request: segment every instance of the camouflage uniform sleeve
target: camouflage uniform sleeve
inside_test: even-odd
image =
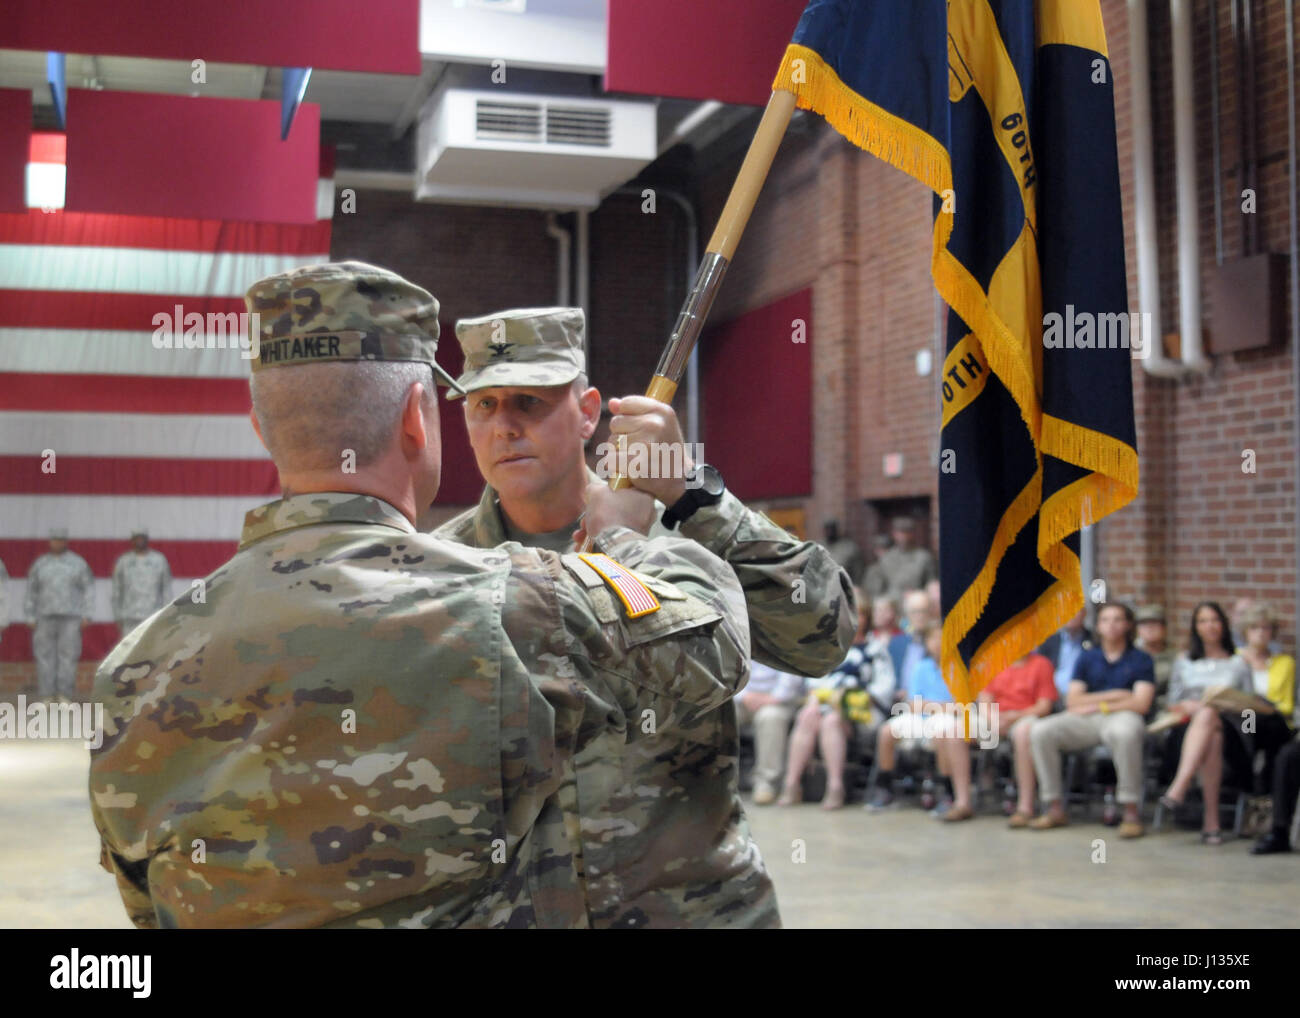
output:
[[[844,660],[856,629],[857,610],[850,578],[820,543],[798,540],[759,513],[749,509],[731,493],[726,491],[718,505],[701,509],[680,525],[681,535],[698,542],[728,563],[740,581],[747,605],[754,659],[781,671],[810,676],[825,676]]]
[[[126,561],[125,556],[120,556],[115,563],[112,575],[110,607],[112,615],[115,621],[120,622],[122,618],[122,608],[125,591],[125,569]]]
[[[173,579],[169,562],[164,555],[161,560],[161,567],[159,581],[157,608],[161,608],[172,600],[172,587]]]
[[[40,559],[38,558],[28,570],[26,581],[24,604],[24,616],[30,622],[36,622],[36,611],[40,581],[39,572]]]
[[[108,812],[114,809],[120,810],[128,802],[134,805],[137,793],[126,791],[119,792],[117,785],[100,786],[93,762],[102,747],[92,751],[92,764],[89,783],[92,820],[100,837],[100,866],[114,876],[128,918],[139,929],[157,929],[160,925],[149,890],[148,871],[151,857],[145,842],[131,846],[114,836],[114,826],[109,822]],[[110,675],[119,657],[115,647],[96,672],[91,698],[104,705],[106,740],[110,731],[118,731],[130,713],[115,693]],[[129,637],[118,646],[134,645]]]
[[[601,534],[594,550],[607,555],[634,574],[657,597],[659,608],[638,618],[628,618],[626,610],[602,579],[576,556],[543,553],[552,564],[570,656],[594,701],[576,739],[579,746],[611,728],[630,740],[686,725],[732,698],[747,682],[750,650],[743,595],[731,569],[696,543],[673,538],[647,539],[626,528],[610,528]]]
[[[147,873],[148,859],[133,864],[115,854],[105,841],[101,840],[100,865],[115,877],[120,895],[129,919],[139,929],[157,929],[159,925],[147,884]],[[95,823],[99,826],[99,819],[97,814]]]

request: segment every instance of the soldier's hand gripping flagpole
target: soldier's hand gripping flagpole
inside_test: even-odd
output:
[[[772,94],[697,271],[691,288],[683,303],[676,324],[645,393],[647,397],[670,404],[752,211],[795,108],[796,98],[792,92],[776,89]],[[630,486],[629,480],[619,472],[610,478],[610,487],[617,490]],[[625,438],[618,436],[618,462],[624,462]],[[587,534],[581,551],[590,551],[593,535]]]

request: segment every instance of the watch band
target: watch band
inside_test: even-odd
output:
[[[676,529],[677,524],[690,518],[702,507],[716,504],[720,501],[725,490],[725,484],[716,468],[701,463],[694,466],[684,477],[689,482],[694,482],[701,471],[706,469],[716,476],[719,489],[713,493],[705,491],[702,486],[688,486],[681,498],[671,506],[667,507],[661,517],[661,524],[668,530]]]

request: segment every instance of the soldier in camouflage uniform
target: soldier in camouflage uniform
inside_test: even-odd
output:
[[[50,550],[36,559],[28,571],[24,610],[33,627],[33,650],[36,666],[38,695],[47,699],[61,698],[70,700],[76,698],[76,672],[81,653],[83,628],[89,624],[94,587],[93,575],[86,561],[67,547],[67,530],[51,530]]]
[[[731,702],[689,725],[629,743],[604,737],[575,757],[576,785],[560,792],[576,797],[582,830],[571,834],[579,843],[594,927],[773,927],[780,923],[774,890],[752,838],[739,795],[737,718]],[[466,422],[478,466],[488,484],[478,505],[448,522],[435,533],[474,547],[490,547],[504,540],[560,550],[571,547],[586,485],[598,479],[585,465],[583,447],[599,420],[601,396],[585,381],[581,308],[519,309],[457,323],[457,335],[465,354]],[[745,592],[754,658],[784,672],[821,676],[842,662],[855,630],[856,612],[850,580],[819,544],[799,541],[727,492],[716,504],[698,509],[680,524],[680,532],[729,562]],[[671,407],[641,396],[611,401],[611,430],[637,443],[681,444],[683,439]],[[671,505],[684,493],[681,476],[632,480]],[[658,523],[650,534],[670,533]]]
[[[255,283],[245,301],[261,318],[260,349],[252,364],[253,421],[278,468],[285,497],[247,514],[238,552],[187,597],[180,597],[126,636],[97,672],[95,693],[105,704],[104,744],[91,758],[90,793],[105,866],[115,874],[130,917],[139,926],[578,927],[587,925],[585,898],[565,832],[571,827],[557,794],[565,761],[602,731],[635,741],[649,719],[660,730],[694,725],[742,687],[749,665],[743,594],[724,563],[690,541],[644,538],[652,512],[647,495],[594,488],[588,510],[604,575],[583,560],[510,544],[480,552],[418,531],[415,525],[434,501],[442,466],[434,377],[454,385],[435,362],[438,302],[408,281],[370,265],[343,263],[301,269]],[[619,603],[628,595],[643,606],[632,614]]]
[[[140,528],[131,534],[133,548],[120,556],[114,567],[112,579],[112,608],[120,636],[124,636],[142,621],[171,600],[172,575],[167,559],[162,553],[148,547],[148,532]]]

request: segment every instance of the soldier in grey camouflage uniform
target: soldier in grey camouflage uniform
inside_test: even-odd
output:
[[[731,702],[690,725],[631,743],[604,737],[575,757],[576,783],[561,794],[576,797],[581,817],[580,845],[593,925],[601,927],[772,927],[780,923],[774,890],[752,837],[739,795],[737,718]],[[466,422],[477,463],[488,484],[478,505],[448,522],[435,533],[475,547],[490,547],[506,539],[553,549],[571,548],[585,487],[599,478],[586,467],[582,448],[599,419],[601,396],[585,381],[581,308],[519,309],[457,323],[457,335],[465,354]],[[717,504],[701,508],[680,524],[680,532],[729,562],[745,592],[754,658],[785,672],[821,677],[843,661],[855,630],[856,612],[850,580],[819,544],[799,541],[727,492]],[[611,430],[637,442],[682,443],[682,436],[671,407],[643,396],[611,401]],[[632,481],[671,504],[681,495],[685,482],[678,477]],[[670,532],[657,523],[651,534]]]
[[[93,575],[86,561],[67,547],[67,530],[51,530],[50,550],[36,559],[28,571],[24,610],[33,627],[33,650],[36,666],[38,695],[47,699],[62,698],[70,700],[76,698],[76,672],[82,648],[82,629],[89,624],[94,587]]]
[[[438,304],[428,293],[386,271],[354,262],[304,268],[255,283],[245,301],[261,318],[260,350],[252,365],[253,422],[276,462],[285,497],[248,513],[237,553],[188,597],[180,597],[126,636],[97,672],[95,692],[105,703],[104,741],[92,757],[90,793],[105,866],[115,874],[129,916],[139,926],[578,927],[587,925],[586,900],[567,837],[572,821],[557,793],[566,760],[604,731],[635,741],[648,721],[660,730],[693,725],[742,687],[749,666],[743,595],[725,563],[690,541],[644,538],[652,510],[647,495],[594,488],[588,512],[610,581],[576,558],[509,544],[482,552],[416,530],[438,490],[442,457],[433,377],[447,378],[435,361]],[[630,613],[619,602],[628,593],[657,607]]]
[[[120,636],[124,636],[142,621],[171,600],[172,575],[167,559],[162,553],[148,547],[148,532],[141,529],[131,532],[133,548],[120,556],[114,567],[112,579],[112,608]]]

